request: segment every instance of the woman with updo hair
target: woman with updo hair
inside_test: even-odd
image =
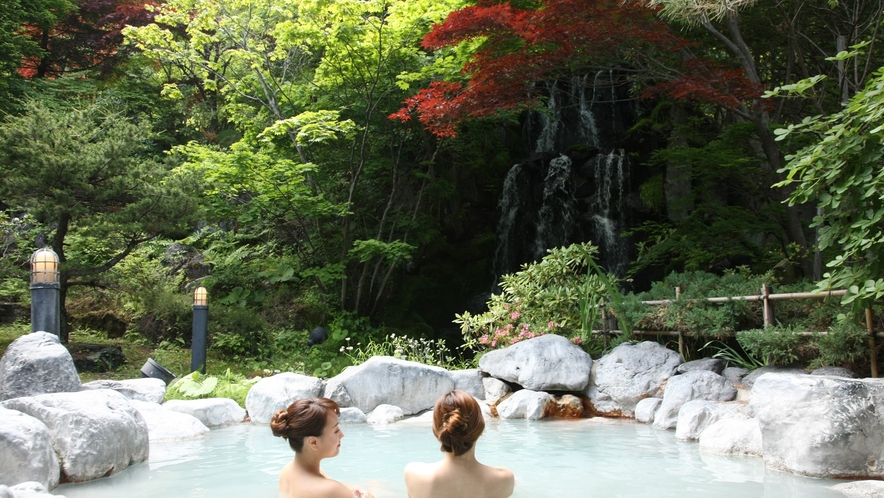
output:
[[[508,468],[487,466],[477,461],[475,454],[476,443],[485,428],[484,419],[478,402],[470,395],[456,389],[439,398],[434,407],[433,418],[433,433],[441,444],[444,459],[435,463],[409,463],[405,469],[406,487],[410,498],[506,498],[512,495],[514,488],[514,475]]]
[[[339,408],[335,402],[326,398],[306,398],[295,401],[285,410],[278,410],[272,418],[270,425],[273,435],[287,440],[295,455],[294,459],[283,468],[279,480],[279,491],[282,498],[371,498],[371,494],[363,491],[351,489],[339,482],[328,478],[320,468],[320,461],[325,458],[337,456],[340,450],[341,440],[344,436],[338,424]]]

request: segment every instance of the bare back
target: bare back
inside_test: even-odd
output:
[[[409,463],[405,470],[406,484],[410,498],[461,498],[465,497],[476,498],[506,498],[512,495],[514,487],[514,477],[511,471],[502,467],[486,466],[474,460],[462,460],[458,456],[433,463]]]

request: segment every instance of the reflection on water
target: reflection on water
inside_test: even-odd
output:
[[[477,456],[483,463],[511,467],[517,479],[515,496],[520,498],[651,497],[715,497],[818,498],[843,496],[827,488],[837,481],[807,478],[766,470],[760,457],[729,457],[701,454],[696,443],[677,442],[672,431],[662,431],[630,421],[589,419],[576,421],[490,421],[477,447]],[[151,444],[149,463],[136,465],[112,477],[84,483],[62,485],[53,492],[70,498],[145,497],[278,498],[277,481],[280,470],[294,455],[284,440],[273,437],[267,426],[243,425],[211,431],[208,437],[195,441]],[[427,419],[417,422],[399,423],[387,426],[345,425],[340,456],[322,461],[327,475],[347,484],[371,491],[378,498],[406,498],[402,472],[409,461],[435,461],[442,456]]]

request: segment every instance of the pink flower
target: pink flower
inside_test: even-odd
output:
[[[513,320],[517,319],[520,317],[520,313],[518,312],[513,312],[510,316]]]
[[[491,341],[491,347],[496,347],[497,341],[496,343],[496,339],[495,341]]]

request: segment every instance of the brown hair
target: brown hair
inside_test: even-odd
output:
[[[478,403],[470,394],[457,390],[453,390],[439,398],[434,406],[433,423],[433,433],[440,442],[442,452],[452,452],[457,456],[461,455],[470,449],[483,432],[485,426],[484,419]]]
[[[279,410],[273,415],[270,424],[273,435],[287,439],[292,449],[298,453],[303,449],[304,439],[311,436],[321,436],[331,411],[340,416],[340,408],[333,400],[325,398],[304,398],[293,402],[286,410]]]

